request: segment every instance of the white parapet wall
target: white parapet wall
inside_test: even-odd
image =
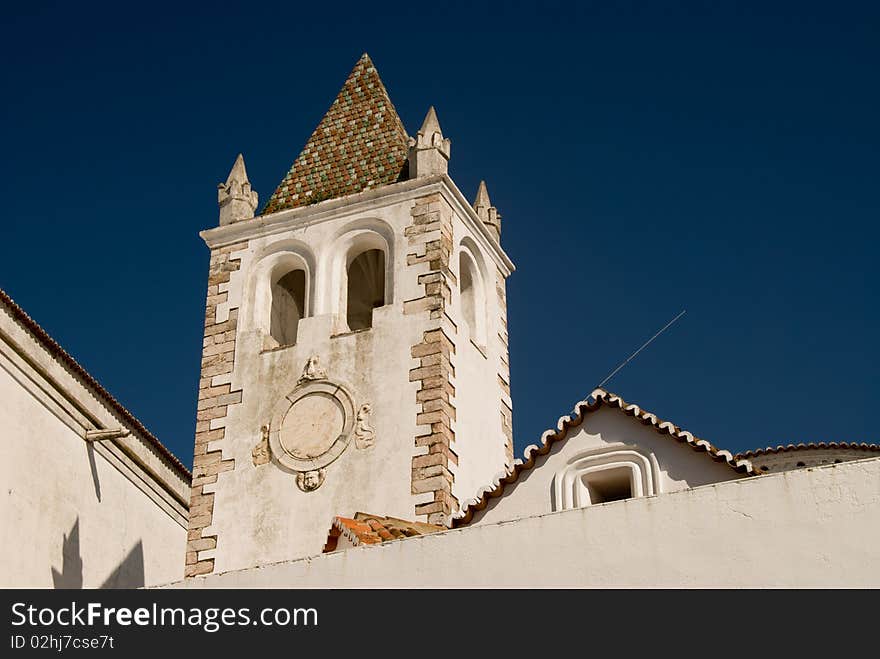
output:
[[[191,579],[174,587],[553,587],[880,587],[880,459],[876,458],[697,487],[693,489],[454,530],[259,567]]]

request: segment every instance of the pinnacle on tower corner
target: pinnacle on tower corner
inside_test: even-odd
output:
[[[485,181],[481,179],[478,189],[476,197],[473,203],[473,207],[480,219],[492,232],[495,237],[500,240],[501,222],[501,215],[491,203]]]
[[[439,134],[442,141],[442,133],[434,106],[430,106],[422,125],[418,133],[432,138],[434,134]]]
[[[220,226],[243,220],[253,218],[258,202],[258,194],[251,187],[246,170],[243,155],[239,153],[227,178],[226,182],[218,184],[218,202],[220,209]]]
[[[416,137],[409,140],[409,153],[408,157],[410,178],[419,178],[439,174],[447,174],[451,143],[450,138],[444,138],[435,109],[431,106]]]

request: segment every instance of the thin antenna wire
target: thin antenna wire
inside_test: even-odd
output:
[[[686,310],[682,310],[677,316],[670,321],[623,362],[602,381],[594,388],[601,388],[617,373],[633,359],[652,342],[686,313]]]

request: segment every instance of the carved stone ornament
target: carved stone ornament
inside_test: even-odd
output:
[[[325,469],[320,469],[297,473],[296,479],[297,485],[303,492],[310,492],[316,490],[324,482],[325,474]]]
[[[342,385],[324,379],[300,384],[276,405],[269,428],[268,442],[272,459],[284,469],[295,472],[309,472],[322,469],[337,459],[350,443],[356,416],[352,397],[347,388]]]
[[[320,367],[318,355],[312,355],[307,360],[302,374],[298,381],[298,385],[305,382],[326,379],[327,375],[326,371]]]
[[[253,449],[252,452],[252,457],[254,466],[258,466],[266,464],[270,461],[269,446],[268,440],[269,434],[269,425],[265,425],[261,427],[261,439]]]
[[[366,449],[373,446],[375,438],[375,431],[371,424],[372,407],[370,403],[365,403],[358,409],[354,431],[355,437],[355,445],[357,449]]]

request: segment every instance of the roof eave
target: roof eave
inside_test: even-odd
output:
[[[191,472],[179,459],[128,410],[117,400],[87,371],[4,291],[0,288],[0,305],[5,306],[14,320],[40,344],[43,348],[89,388],[95,396],[116,413],[129,430],[140,437],[149,445],[156,450],[169,469],[184,481],[189,482],[192,478]],[[148,471],[153,472],[127,444],[125,438],[110,440]],[[168,490],[186,509],[190,502],[181,498],[169,483]]]

